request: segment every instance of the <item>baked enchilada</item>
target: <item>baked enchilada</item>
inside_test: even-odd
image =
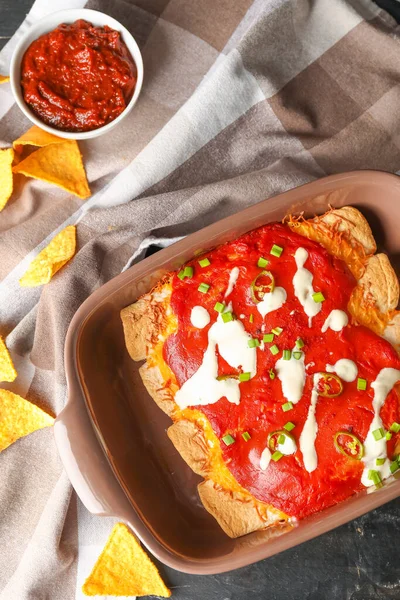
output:
[[[168,273],[153,289],[121,312],[127,349],[133,361],[145,361],[139,371],[150,395],[173,422],[166,433],[189,466],[205,479],[197,486],[201,502],[231,538],[304,517],[338,503],[366,488],[380,485],[399,469],[400,412],[398,390],[400,359],[397,350],[400,334],[397,307],[399,296],[398,280],[386,254],[376,254],[376,245],[368,223],[357,209],[346,206],[310,220],[288,217],[282,223],[267,224],[188,262],[179,271]]]

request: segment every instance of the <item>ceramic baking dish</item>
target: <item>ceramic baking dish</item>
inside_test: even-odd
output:
[[[258,532],[233,540],[227,537],[203,507],[197,495],[196,487],[200,479],[184,462],[165,434],[170,421],[149,397],[138,374],[138,366],[129,357],[124,344],[120,310],[149,290],[167,271],[178,268],[195,254],[230,240],[265,223],[282,219],[286,213],[304,211],[306,216],[324,212],[330,204],[338,207],[348,204],[358,207],[368,219],[380,249],[388,252],[397,271],[400,257],[400,179],[394,175],[369,170],[327,177],[266,200],[206,228],[140,262],[93,293],[75,314],[68,331],[65,349],[65,365],[69,388],[68,402],[55,423],[55,433],[59,452],[73,486],[88,509],[97,515],[112,515],[128,524],[152,553],[164,563],[183,572],[206,574],[228,571],[263,559],[324,533],[400,495],[400,480],[391,478],[380,489],[365,491],[338,505],[303,520],[295,528]]]

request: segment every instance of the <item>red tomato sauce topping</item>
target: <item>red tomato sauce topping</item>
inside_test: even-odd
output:
[[[324,334],[320,330],[332,309],[346,310],[349,299],[356,282],[344,262],[330,255],[322,246],[295,233],[282,224],[271,224],[251,232],[206,254],[211,264],[202,269],[196,259],[189,263],[194,269],[194,277],[181,280],[175,275],[173,280],[172,307],[178,318],[178,330],[165,341],[164,357],[174,373],[180,386],[198,370],[208,343],[208,330],[219,314],[213,309],[216,302],[223,302],[231,269],[236,266],[240,269],[238,280],[227,302],[231,301],[234,315],[241,320],[249,334],[259,340],[273,328],[281,327],[284,331],[272,341],[281,349],[277,356],[272,356],[267,343],[264,350],[257,348],[257,375],[250,380],[240,383],[241,399],[238,406],[223,398],[214,404],[196,407],[206,415],[221,443],[224,460],[237,481],[258,499],[273,505],[289,515],[301,518],[330,506],[365,488],[360,482],[364,462],[346,457],[335,448],[334,437],[338,431],[348,430],[364,442],[373,417],[373,391],[371,384],[383,367],[400,368],[400,359],[390,344],[367,328],[351,323],[339,332],[329,329]],[[326,371],[326,364],[334,365],[341,358],[352,359],[358,366],[358,377],[368,380],[366,391],[357,391],[357,379],[349,383],[342,381],[343,391],[339,396],[331,398],[319,396],[316,409],[318,429],[315,445],[318,461],[318,467],[310,473],[305,470],[299,440],[309,410],[314,373]],[[271,381],[269,373],[285,349],[292,349],[297,338],[304,340],[306,382],[301,400],[287,413],[281,409],[287,400],[282,393],[281,383],[277,376]],[[309,256],[304,266],[313,273],[313,289],[322,292],[325,298],[320,313],[313,317],[312,328],[308,327],[308,318],[294,292],[292,280],[296,270],[294,254],[298,247],[306,248]],[[261,255],[270,261],[266,268],[273,273],[276,285],[286,289],[288,299],[281,308],[270,313],[263,320],[251,296],[251,283],[262,270],[256,265]],[[289,420],[296,426],[291,432],[297,443],[296,453],[271,462],[264,472],[260,467],[260,456],[267,444],[268,433],[282,429]],[[385,429],[400,418],[397,393],[393,390],[388,396],[380,413]],[[197,304],[207,309],[211,317],[210,326],[197,330],[190,322],[191,310]],[[234,370],[219,356],[219,375],[232,374]],[[269,253],[273,243],[285,249],[279,259]],[[397,434],[387,444],[388,458],[393,457]],[[229,433],[236,442],[227,447],[220,438]],[[203,282],[211,286],[207,294],[199,293],[198,285]],[[247,431],[252,439],[245,441],[241,434]]]
[[[81,132],[96,129],[112,121],[122,113],[132,97],[137,79],[137,71],[136,66],[119,32],[107,27],[95,27],[85,20],[79,20],[71,24],[62,24],[52,31],[41,36],[30,45],[23,57],[21,68],[21,84],[25,101],[39,118],[45,123],[59,130]]]

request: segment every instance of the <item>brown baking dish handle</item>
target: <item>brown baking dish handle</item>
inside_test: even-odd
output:
[[[101,516],[113,516],[124,520],[128,514],[132,515],[132,509],[121,487],[117,481],[96,436],[84,402],[80,395],[80,390],[74,390],[74,386],[70,386],[67,404],[55,421],[54,432],[57,447],[63,464],[69,478],[77,494],[85,506],[91,513]]]

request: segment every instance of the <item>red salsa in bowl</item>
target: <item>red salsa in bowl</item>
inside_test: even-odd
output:
[[[119,32],[105,25],[97,27],[84,20],[78,20],[70,24],[62,24],[52,31],[41,36],[30,44],[23,57],[21,67],[21,84],[24,101],[38,118],[48,125],[58,130],[70,132],[84,132],[97,129],[113,121],[125,110],[133,95],[137,80],[137,69],[134,61]]]

